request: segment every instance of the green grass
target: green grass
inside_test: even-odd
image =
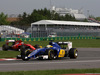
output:
[[[23,71],[9,72],[0,72],[0,75],[56,75],[63,74],[67,74],[80,73],[100,73],[100,69],[70,69],[68,70],[43,70],[39,71],[41,70],[33,71]]]
[[[100,48],[100,38],[99,40],[95,39],[91,40],[69,40],[73,42],[73,47],[79,48],[77,47],[88,48]]]
[[[0,58],[10,58],[15,57],[21,53],[17,51],[0,51]]]
[[[100,39],[91,39],[89,40],[85,39],[81,40],[82,39],[78,40],[57,40],[60,41],[69,41],[73,42],[73,47],[77,47],[75,48],[79,47],[88,48],[86,47],[96,48],[100,48]],[[47,45],[48,43],[49,45],[49,41],[28,41],[30,42],[25,42],[23,43],[28,43],[32,45],[38,44],[39,45],[43,46],[43,47]],[[0,47],[2,47],[2,45],[6,42],[0,42]]]
[[[86,47],[91,48],[100,48],[100,39],[96,40],[96,39],[87,40],[83,39],[85,40],[58,40],[61,41],[71,41],[73,43],[73,47],[79,48],[77,47],[81,48],[79,47],[84,48],[88,48]],[[26,42],[24,43],[28,43],[33,45],[38,44],[42,46],[47,46],[45,45],[49,44],[49,41],[41,41],[33,42],[35,41],[31,42]],[[55,42],[57,42],[56,40]]]

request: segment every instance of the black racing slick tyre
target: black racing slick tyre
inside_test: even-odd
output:
[[[53,60],[54,58],[54,52],[51,48],[49,51],[48,49],[48,58],[49,60]]]
[[[76,59],[78,56],[78,50],[75,48],[71,48],[69,51],[69,57],[72,59]]]
[[[21,59],[21,55],[17,55],[16,58],[17,59]]]
[[[9,46],[5,44],[2,46],[2,49],[3,51],[7,51],[9,48]]]
[[[29,60],[28,56],[30,53],[30,52],[27,47],[26,49],[25,46],[22,46],[21,49],[21,56],[22,60],[26,61]]]

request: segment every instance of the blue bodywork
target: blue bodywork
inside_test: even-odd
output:
[[[57,54],[58,56],[61,48],[56,42],[50,42],[49,45],[53,46],[49,48],[46,47],[37,49],[28,55],[28,58],[33,58],[31,57],[35,58],[40,55],[45,55],[43,54],[47,51],[45,50],[53,49],[51,50],[56,50],[57,52]]]

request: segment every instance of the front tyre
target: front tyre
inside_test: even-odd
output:
[[[53,60],[54,58],[54,52],[51,48],[49,51],[48,49],[48,59]]]
[[[78,50],[75,48],[71,48],[69,51],[69,57],[72,59],[76,59],[78,56]]]
[[[17,55],[16,58],[17,59],[21,59],[21,55]]]
[[[9,46],[5,44],[2,46],[2,49],[3,51],[7,51],[9,48]]]
[[[30,51],[26,48],[24,47],[26,46],[22,46],[21,49],[21,56],[22,60],[26,61],[29,60],[28,56],[30,53]]]

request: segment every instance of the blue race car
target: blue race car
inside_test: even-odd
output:
[[[76,48],[72,48],[72,42],[54,42],[50,41],[49,44],[48,46],[47,44],[47,46],[43,48],[39,48],[31,52],[30,51],[29,49],[24,47],[23,45],[21,48],[21,59],[25,61],[25,60],[29,60],[30,58],[41,59],[50,59],[50,60],[63,57],[69,57],[75,59],[77,58],[78,54],[78,50]]]

